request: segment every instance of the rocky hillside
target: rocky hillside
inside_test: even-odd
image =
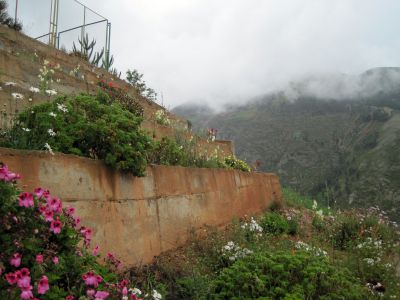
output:
[[[398,68],[378,68],[366,72],[355,78],[339,77],[316,81],[312,79],[307,81],[291,85],[291,90],[264,96],[241,106],[231,107],[222,113],[214,114],[210,113],[210,109],[187,105],[176,108],[174,112],[188,118],[194,125],[217,128],[219,137],[236,140],[236,154],[250,163],[260,159],[262,171],[269,171],[278,173],[284,185],[292,187],[301,192],[325,199],[326,205],[343,207],[354,206],[368,207],[372,205],[377,205],[386,210],[396,219],[400,219],[400,73]],[[327,87],[327,93],[332,92],[334,87],[344,92],[340,95],[340,99],[321,98],[322,87]]]

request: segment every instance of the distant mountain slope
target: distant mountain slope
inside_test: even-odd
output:
[[[330,206],[336,205],[341,207],[377,205],[390,212],[392,217],[400,220],[400,94],[397,88],[400,84],[400,75],[397,87],[394,83],[393,74],[389,76],[393,82],[389,86],[383,79],[392,69],[375,69],[364,73],[359,77],[367,81],[374,78],[369,84],[382,87],[376,90],[374,95],[366,97],[360,96],[345,100],[333,100],[302,96],[289,100],[285,93],[270,95],[242,106],[232,107],[225,112],[213,115],[197,113],[199,107],[186,106],[184,116],[205,127],[211,127],[219,129],[219,138],[234,139],[237,156],[251,163],[258,159],[262,161],[261,170],[278,173],[283,184],[294,188],[302,192],[315,195],[322,194]],[[400,74],[399,69],[394,69],[395,74]]]

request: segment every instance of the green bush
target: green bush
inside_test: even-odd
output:
[[[149,156],[149,161],[155,164],[166,165],[176,165],[187,166],[188,158],[185,154],[182,147],[180,146],[174,141],[168,138],[164,137],[159,141],[156,142],[153,150]]]
[[[279,235],[288,232],[289,226],[287,219],[278,213],[274,212],[270,212],[272,213],[268,213],[262,218],[260,223],[263,228],[265,233],[268,233],[274,235]]]
[[[330,263],[327,259],[315,256],[311,254],[303,252],[298,252],[295,256],[287,250],[275,253],[260,253],[247,257],[224,269],[214,281],[214,291],[211,298],[214,299],[367,299],[368,295],[365,288],[357,282],[357,279],[345,268],[341,268]]]
[[[336,247],[340,249],[345,249],[349,247],[355,243],[359,233],[361,226],[359,220],[353,215],[347,214],[349,215],[344,215],[340,216],[335,224],[334,229],[334,233],[333,240]]]
[[[82,95],[70,98],[59,98],[53,102],[38,105],[20,114],[15,126],[2,137],[0,142],[2,146],[20,149],[25,149],[57,151],[68,154],[73,154],[103,160],[107,165],[119,170],[126,171],[138,176],[143,176],[147,163],[147,152],[152,149],[152,140],[139,128],[143,119],[125,110],[117,103],[109,103],[107,94],[99,93],[97,97],[86,95]]]
[[[208,156],[204,153],[202,154],[197,144],[197,140],[188,141],[183,139],[178,138],[175,140],[165,137],[160,140],[161,141],[156,142],[153,150],[148,156],[148,160],[152,163],[166,165],[178,165],[186,167],[211,168],[220,168],[235,169],[247,172],[250,172],[250,168],[246,164],[246,163],[232,156],[225,157],[221,157],[215,154]]]
[[[299,225],[298,220],[291,218],[293,219],[288,220],[288,226],[287,233],[291,235],[297,235],[299,233],[300,229]]]
[[[324,221],[322,217],[318,215],[314,215],[313,219],[312,220],[312,225],[314,229],[320,232],[324,231],[325,227],[325,225]]]
[[[242,160],[239,159],[234,156],[228,156],[224,158],[224,164],[228,166],[228,168],[230,168],[240,170],[246,172],[250,172],[251,170],[251,169],[247,163]]]

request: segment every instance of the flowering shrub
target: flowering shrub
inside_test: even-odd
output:
[[[246,248],[243,248],[236,244],[232,241],[230,241],[225,245],[223,246],[221,250],[222,256],[230,261],[235,261],[242,258],[246,257],[248,255],[253,253],[254,252]]]
[[[110,105],[106,103],[109,99],[107,95],[101,93],[96,97],[85,95],[69,98],[60,98],[50,103],[46,103],[35,106],[19,115],[17,123],[5,135],[0,142],[2,146],[20,149],[33,149],[40,150],[45,149],[50,152],[57,151],[69,154],[75,154],[91,158],[102,159],[108,165],[119,170],[130,172],[135,175],[143,176],[147,163],[146,157],[147,153],[152,147],[151,139],[140,130],[141,118],[123,109],[119,104],[115,103]]]
[[[250,168],[242,161],[239,160],[232,156],[227,157],[223,157],[216,151],[211,155],[207,155],[207,153],[201,153],[194,139],[190,141],[177,140],[177,141],[165,137],[155,143],[154,150],[149,155],[148,161],[156,164],[169,165],[178,165],[186,167],[213,168],[237,169],[243,171],[250,172]],[[231,163],[232,161],[240,162],[242,163]],[[227,165],[226,161],[230,162]]]
[[[233,156],[228,156],[224,158],[224,164],[229,168],[240,170],[246,172],[251,172],[251,168],[250,167],[247,163],[242,160],[239,159],[232,155]]]
[[[122,107],[126,109],[130,112],[137,116],[143,116],[143,108],[140,103],[129,95],[127,89],[122,89],[112,81],[108,82],[108,83],[101,79],[98,84],[102,91],[108,95],[108,100],[104,101],[108,104],[110,104],[114,101],[118,102]]]
[[[289,226],[288,222],[285,217],[284,217],[278,213],[274,212],[273,212],[265,214],[265,215],[261,221],[261,225],[266,233],[268,233],[274,235],[279,235],[287,232],[289,228]]]
[[[312,246],[306,243],[301,241],[297,241],[295,245],[295,248],[298,250],[309,252],[316,256],[326,257],[328,255],[326,251],[318,247]]]
[[[162,125],[169,126],[171,123],[165,111],[161,109],[155,112],[155,119],[158,124]]]
[[[0,299],[127,299],[139,299],[138,289],[133,290],[129,288],[129,282],[125,280],[119,280],[118,275],[109,268],[100,265],[96,262],[97,252],[89,253],[89,248],[92,236],[92,230],[81,225],[73,207],[66,207],[60,199],[51,195],[49,191],[39,187],[32,192],[19,192],[14,183],[20,176],[9,171],[6,165],[0,165],[0,172],[0,236]],[[111,264],[119,261],[110,254],[113,258]]]

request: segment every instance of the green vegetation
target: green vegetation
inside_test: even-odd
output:
[[[61,97],[51,102],[34,106],[19,114],[17,121],[11,129],[2,133],[0,140],[0,146],[19,149],[36,150],[46,150],[52,153],[56,151],[68,154],[72,154],[102,160],[110,167],[139,176],[143,176],[146,168],[149,163],[190,167],[219,168],[234,169],[251,172],[246,163],[232,156],[225,156],[217,150],[210,154],[199,146],[196,137],[190,140],[179,138],[175,140],[164,138],[160,141],[153,141],[140,127],[142,121],[143,109],[136,100],[132,98],[124,91],[114,85],[101,82],[102,90],[96,96],[82,95],[74,97]]]
[[[213,283],[215,287],[212,295],[214,299],[327,299],[364,299],[368,298],[367,292],[363,287],[350,272],[347,268],[337,267],[331,263],[326,258],[315,256],[308,252],[299,252],[295,255],[288,251],[280,251],[275,253],[271,253],[261,252],[245,258],[227,268],[223,269]]]
[[[152,88],[148,87],[147,87],[146,83],[143,79],[143,74],[139,73],[136,69],[132,70],[128,70],[126,74],[126,79],[129,84],[136,88],[140,95],[152,101],[156,101],[157,99],[157,93]]]
[[[106,164],[116,169],[129,172],[139,176],[143,175],[147,164],[146,154],[152,149],[152,141],[140,128],[141,118],[124,109],[117,103],[110,103],[109,98],[106,94],[100,93],[95,97],[84,95],[68,98],[59,98],[52,102],[35,106],[20,114],[16,125],[2,137],[1,145],[9,148],[57,151],[64,153],[77,155],[104,160]]]
[[[388,212],[393,220],[400,220],[400,191],[399,187],[400,169],[400,133],[399,88],[365,98],[361,97],[339,101],[302,96],[296,99],[289,99],[282,93],[266,96],[256,101],[240,106],[232,106],[221,114],[213,113],[210,108],[186,105],[172,111],[190,119],[194,128],[205,127],[218,129],[219,137],[235,140],[237,156],[251,163],[261,161],[259,170],[278,174],[283,185],[303,194],[310,195],[325,207],[345,208],[378,206]]]
[[[160,141],[155,142],[155,146],[149,157],[149,161],[156,164],[165,165],[177,165],[187,167],[212,168],[218,168],[235,169],[247,172],[251,171],[249,166],[244,161],[240,160],[233,156],[225,156],[217,151],[215,151],[211,154],[201,150],[198,146],[197,139],[196,137],[189,141],[178,136],[175,140],[163,137]]]
[[[199,235],[194,234],[186,246],[157,257],[152,265],[132,270],[135,277],[144,282],[150,274],[166,286],[166,299],[374,299],[378,298],[393,299],[400,297],[400,275],[397,270],[400,265],[400,234],[395,223],[391,222],[380,209],[356,210],[337,212],[331,210],[326,214],[316,210],[302,207],[301,203],[313,203],[313,199],[307,199],[290,191],[291,203],[271,212],[267,212],[259,216],[234,221],[224,230],[208,227]],[[294,208],[293,203],[298,203]]]

